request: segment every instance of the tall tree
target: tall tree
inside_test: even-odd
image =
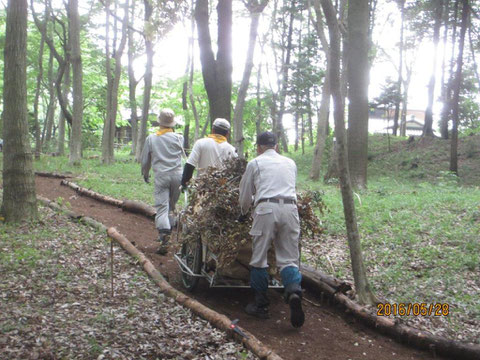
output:
[[[73,78],[72,76],[73,99],[72,122],[72,128],[70,140],[70,149],[69,162],[76,165],[80,164],[82,155],[81,143],[82,133],[83,109],[83,95],[82,86],[83,82],[82,65],[80,38],[80,27],[81,29],[80,19],[78,11],[78,0],[69,0],[68,5],[69,31],[69,36],[71,43],[71,61]]]
[[[348,37],[347,60],[348,96],[349,100],[348,111],[348,151],[349,169],[352,185],[357,188],[365,188],[367,184],[368,140],[368,95],[369,73],[370,67],[368,58],[369,40],[369,0],[350,0],[348,4]]]
[[[150,0],[144,0],[144,29],[145,49],[147,58],[144,77],[143,101],[142,112],[142,116],[138,133],[138,137],[136,151],[136,160],[140,162],[141,155],[145,142],[147,134],[147,128],[148,116],[150,109],[150,103],[153,72],[153,54],[154,56],[153,43],[154,35],[152,27],[150,24],[153,12],[153,8]]]
[[[444,87],[443,106],[441,116],[440,132],[443,139],[448,139],[448,124],[452,114],[452,98],[453,84],[452,82],[455,76],[454,77],[455,54],[457,38],[457,25],[458,11],[460,0],[455,0],[453,11],[453,17],[451,39],[451,50],[449,72],[449,77],[446,84],[444,82],[443,87]],[[448,27],[448,15],[445,21],[445,26]]]
[[[71,64],[71,44],[70,31],[66,29],[65,23],[59,17],[54,17],[55,23],[59,24],[63,32],[63,36],[60,37],[60,41],[63,49],[63,56],[56,50],[54,39],[47,32],[46,24],[40,21],[38,14],[36,14],[33,4],[33,0],[31,0],[31,7],[34,20],[37,27],[44,37],[47,44],[51,52],[57,61],[58,65],[57,76],[55,83],[56,91],[59,104],[67,122],[72,126],[72,115],[68,107],[68,100],[64,95],[62,88],[62,81],[67,69],[67,64]],[[65,4],[68,13],[69,4]],[[48,3],[44,6],[49,7]],[[56,33],[62,35],[58,32]]]
[[[41,33],[41,36],[39,49],[37,77],[36,88],[34,100],[33,114],[35,126],[35,158],[40,159],[41,148],[42,146],[40,125],[38,117],[38,113],[39,101],[42,83],[43,73],[43,57],[45,41],[45,37],[44,33]],[[45,23],[48,18],[48,7],[45,7]]]
[[[455,77],[453,85],[452,110],[452,134],[451,143],[450,166],[450,171],[451,171],[458,175],[458,156],[457,152],[458,144],[458,132],[459,110],[460,91],[462,80],[463,55],[464,49],[465,37],[468,24],[470,6],[468,0],[462,0],[462,14],[460,34],[458,49],[458,54],[456,64],[456,68]]]
[[[403,70],[403,62],[404,40],[404,33],[405,11],[405,0],[396,0],[398,5],[400,9],[401,16],[400,29],[399,56],[398,61],[398,67],[397,90],[397,94],[402,94],[402,86],[403,76],[402,78]],[[393,123],[393,135],[397,136],[397,133],[399,126],[400,111],[401,99],[398,99],[395,105],[395,109]]]
[[[127,37],[127,30],[129,14],[129,1],[127,0],[124,5],[124,15],[121,30],[121,36],[118,48],[113,48],[113,60],[110,51],[110,10],[110,0],[106,0],[106,63],[107,85],[107,112],[104,126],[102,144],[102,162],[105,164],[110,164],[114,162],[114,144],[116,125],[116,120],[118,105],[118,94],[121,72],[121,59],[126,45]],[[116,12],[115,14],[113,34],[113,46],[116,46],[118,30],[117,27]],[[112,71],[112,59],[113,61],[113,74]]]
[[[279,103],[275,121],[277,129],[277,135],[281,142],[284,151],[288,153],[288,144],[283,124],[283,118],[285,110],[288,86],[289,84],[289,72],[291,65],[291,60],[293,47],[292,43],[293,35],[293,25],[295,17],[296,7],[296,1],[292,1],[289,8],[290,14],[288,24],[287,36],[286,41],[285,56],[282,55],[282,60],[280,77],[279,96]]]
[[[434,50],[432,62],[432,66],[430,78],[428,86],[428,103],[426,108],[424,121],[423,136],[434,136],[433,129],[433,110],[432,112],[434,97],[434,93],[436,81],[437,58],[438,56],[438,45],[440,38],[440,30],[442,22],[443,0],[433,0],[434,25],[433,38],[434,46]]]
[[[192,12],[190,26],[189,51],[189,70],[187,89],[189,102],[192,109],[193,116],[195,124],[194,133],[194,142],[199,138],[200,128],[200,120],[194,96],[193,86],[195,70],[194,42],[195,31],[194,4],[194,0],[192,0],[191,9],[192,7]],[[188,140],[188,137],[184,137],[185,142],[184,146],[185,150],[190,148]]]
[[[64,112],[60,111],[58,122],[58,141],[57,152],[59,156],[63,156],[65,152],[65,130],[66,118]],[[64,81],[62,87],[62,97],[67,98],[70,91],[70,65],[68,62],[66,65]]]
[[[355,287],[360,303],[367,304],[371,304],[377,301],[369,285],[364,264],[363,259],[353,197],[353,193],[350,181],[348,165],[348,155],[346,147],[346,142],[344,116],[344,105],[340,81],[340,31],[334,7],[331,0],[321,0],[321,4],[324,12],[330,35],[330,48],[331,62],[330,73],[331,89],[334,105],[335,132],[337,138],[338,164],[339,176],[347,231],[347,235],[353,272]]]
[[[321,12],[321,7],[320,0],[314,0],[313,3],[316,16],[316,21],[315,26],[325,58],[326,69],[321,91],[321,100],[317,115],[317,134],[310,175],[311,180],[319,180],[322,161],[328,129],[328,124],[330,109],[330,100],[331,96],[330,85],[330,47],[324,29],[323,16]]]
[[[131,123],[132,133],[132,145],[131,154],[134,155],[136,154],[137,143],[138,139],[138,116],[137,109],[136,90],[138,82],[135,77],[134,66],[133,67],[135,50],[134,36],[134,32],[132,28],[135,11],[136,0],[131,0],[131,16],[127,19],[129,19],[129,25],[127,29],[128,47],[127,53],[128,59],[128,70],[129,92],[130,119]]]
[[[240,157],[243,157],[244,150],[243,121],[243,112],[252,69],[253,67],[253,59],[258,31],[259,18],[263,10],[268,3],[268,0],[249,0],[245,4],[250,14],[251,20],[249,36],[249,42],[245,64],[242,80],[238,92],[236,104],[234,112],[234,118],[233,122],[234,126],[234,135],[235,139],[234,144]]]
[[[202,66],[202,73],[209,102],[210,116],[211,122],[216,118],[224,118],[230,121],[231,117],[232,64],[232,0],[218,0],[217,7],[217,15],[218,19],[217,36],[218,40],[217,47],[217,55],[215,59],[212,47],[212,42],[209,27],[209,17],[208,0],[196,0],[195,17],[197,25],[199,48],[200,46],[200,58]]]
[[[52,136],[52,132],[54,127],[54,120],[57,100],[55,96],[54,86],[53,63],[53,55],[54,54],[50,53],[48,65],[47,79],[48,83],[48,93],[49,97],[46,117],[44,125],[44,129],[42,138],[42,142],[43,146],[47,146],[51,140]]]
[[[3,192],[2,213],[8,223],[34,219],[38,218],[33,167],[33,162],[28,129],[27,114],[27,91],[26,87],[27,51],[26,45],[27,41],[27,0],[8,0],[4,54],[3,119],[4,152],[3,163]]]

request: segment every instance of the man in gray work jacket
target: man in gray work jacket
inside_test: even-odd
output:
[[[301,281],[301,275],[299,271],[299,252],[298,247],[300,231],[299,217],[296,202],[296,181],[297,169],[293,160],[278,154],[277,137],[272,132],[264,132],[257,137],[257,152],[259,156],[249,162],[241,180],[239,198],[242,214],[239,220],[243,221],[253,202],[255,208],[253,212],[253,222],[250,234],[253,238],[250,278],[250,283],[255,295],[255,301],[247,305],[246,312],[251,315],[261,318],[269,318],[268,308],[269,302],[267,295],[268,284],[267,261],[267,252],[273,242],[275,248],[276,264],[280,268],[280,273],[285,290],[285,300],[289,304],[291,325],[298,328],[302,326],[305,318],[301,303],[302,296]]]
[[[155,225],[159,233],[158,241],[161,245],[157,252],[162,255],[166,254],[168,250],[168,238],[171,232],[171,229],[174,224],[174,218],[169,216],[169,212],[174,210],[175,205],[179,198],[182,173],[181,157],[184,156],[183,143],[183,136],[174,132],[173,128],[176,124],[174,113],[171,109],[163,109],[159,116],[159,130],[154,134],[149,135],[145,142],[141,157],[141,171],[144,178],[145,182],[149,183],[149,174],[150,168],[153,168],[154,176],[154,197],[156,213],[155,220]]]

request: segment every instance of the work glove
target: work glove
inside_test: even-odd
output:
[[[144,179],[145,183],[148,183],[146,184],[150,183],[149,178],[147,175],[144,175]]]
[[[237,221],[240,223],[243,223],[247,221],[248,217],[248,216],[249,215],[245,214],[246,215],[242,214],[238,217]]]
[[[185,182],[182,178],[181,185],[181,191],[183,194],[186,190],[187,191],[188,186],[187,183],[188,182]]]

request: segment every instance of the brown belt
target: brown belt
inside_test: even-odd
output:
[[[292,204],[296,204],[296,200],[295,199],[291,199],[273,198],[263,198],[258,201],[258,203],[266,202],[277,203]]]

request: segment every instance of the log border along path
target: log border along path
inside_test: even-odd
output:
[[[480,359],[480,346],[462,343],[457,341],[433,335],[427,332],[399,323],[393,319],[378,316],[362,306],[356,303],[345,294],[350,288],[348,284],[333,277],[322,273],[310,267],[302,265],[302,273],[305,287],[314,293],[322,296],[326,295],[330,299],[343,307],[363,323],[382,334],[387,335],[396,341],[419,349],[431,351],[436,355],[469,360]],[[155,268],[151,262],[122,235],[113,228],[108,229],[104,228],[110,237],[114,239],[128,252],[138,258],[142,256],[141,262],[145,269],[166,294],[185,306],[190,308],[189,304],[195,304],[193,311],[203,318],[222,330],[232,333],[231,322],[227,317],[211,310],[172,287]],[[152,219],[155,214],[154,208],[142,202],[127,200],[123,201],[91,191],[65,179],[60,184],[69,187],[81,195],[87,196],[99,201],[121,208],[126,211],[140,214]],[[251,334],[244,331],[248,334],[248,339],[235,333],[235,339],[242,342],[248,348],[262,359],[281,359],[278,355],[266,347]],[[82,220],[94,226],[95,220],[83,217]],[[217,314],[219,318],[210,319],[212,313]],[[203,308],[207,309],[205,315],[199,310]],[[43,202],[47,201],[51,207],[51,201],[43,198]],[[68,214],[72,217],[79,219],[75,214]],[[153,271],[151,275],[149,271]]]
[[[164,294],[172,298],[181,305],[188,308],[193,312],[219,329],[227,333],[236,341],[242,344],[261,359],[270,360],[282,360],[282,358],[271,349],[258,340],[253,334],[233,323],[228,317],[213,310],[172,287],[146,256],[133,245],[125,236],[121,234],[113,227],[108,228],[101,223],[89,217],[77,215],[72,211],[46,198],[36,195],[39,201],[57,211],[61,212],[75,220],[93,227],[98,230],[105,231],[110,239],[114,240],[128,253],[135,258]],[[97,193],[95,199],[101,201],[102,195]],[[134,207],[142,204],[133,201]],[[113,199],[107,197],[109,201]]]

